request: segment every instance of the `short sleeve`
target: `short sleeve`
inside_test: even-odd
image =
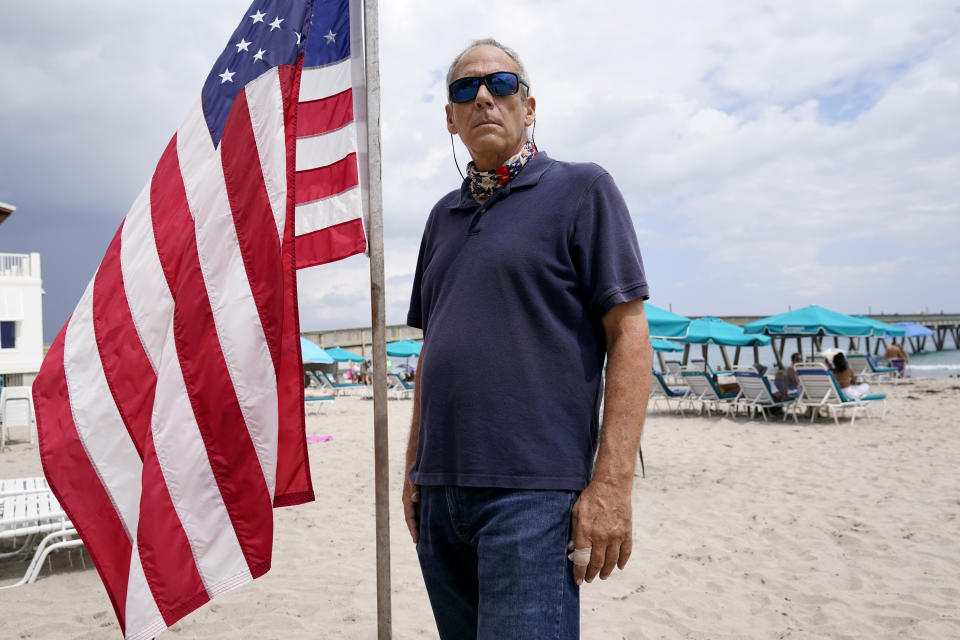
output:
[[[411,327],[423,330],[425,329],[424,324],[422,310],[421,286],[424,266],[424,258],[427,235],[425,232],[421,242],[411,293],[406,324]]]
[[[571,255],[578,273],[582,295],[591,314],[600,319],[617,304],[650,296],[636,233],[625,202],[611,176],[604,171],[590,183],[583,196],[577,212],[570,242]]]

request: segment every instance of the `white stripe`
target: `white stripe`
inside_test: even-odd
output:
[[[276,375],[256,304],[247,278],[227,193],[219,151],[213,148],[199,100],[188,115],[177,136],[179,162],[189,206],[195,218],[197,246],[201,269],[219,340],[232,384],[262,471],[271,502],[275,491],[278,438],[278,404]]]
[[[352,88],[351,61],[347,59],[334,64],[322,67],[303,68],[301,76],[299,102],[306,102],[325,98],[342,92]]]
[[[200,431],[195,419],[182,375],[171,322],[160,363],[151,427],[157,459],[175,510],[191,547],[199,575],[208,591],[214,585],[249,570],[214,476]]]
[[[295,209],[296,220],[295,225],[296,236],[300,236],[341,223],[360,218],[362,213],[359,187],[355,187],[334,196],[308,203],[297,205]]]
[[[130,539],[135,537],[139,515],[142,463],[139,455],[115,404],[106,380],[95,338],[93,323],[93,299],[94,281],[91,281],[73,314],[67,327],[64,343],[64,369],[71,407],[78,436]]]
[[[298,138],[296,142],[296,171],[302,171],[327,166],[342,159],[350,153],[357,153],[357,130],[355,124],[351,122],[336,130],[310,137]]]
[[[64,370],[72,413],[80,441],[132,544],[130,570],[128,576],[125,604],[128,630],[140,629],[146,618],[163,621],[141,567],[136,540],[140,506],[142,465],[141,460],[117,409],[107,383],[95,339],[93,324],[93,301],[94,279],[88,286],[69,322],[64,341]]]
[[[127,584],[126,596],[125,619],[126,636],[129,640],[135,638],[152,638],[167,628],[165,623],[153,597],[144,573],[138,551],[137,542],[134,538]]]
[[[126,216],[121,233],[120,261],[125,293],[133,322],[145,352],[155,372],[157,368],[164,340],[173,312],[173,300],[159,259],[152,226],[150,195],[151,184],[149,180]]]
[[[245,87],[248,107],[264,180],[278,230],[278,254],[282,241],[285,218],[287,191],[286,154],[283,103],[278,69],[273,69]]]

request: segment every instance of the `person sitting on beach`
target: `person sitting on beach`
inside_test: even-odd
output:
[[[802,361],[802,353],[796,352],[791,355],[791,364],[786,370],[787,392],[796,392],[800,386],[800,382],[796,372],[795,366]]]
[[[850,399],[859,399],[866,395],[869,391],[869,385],[866,383],[859,383],[853,371],[849,366],[843,353],[837,353],[833,358],[834,375],[842,392]]]

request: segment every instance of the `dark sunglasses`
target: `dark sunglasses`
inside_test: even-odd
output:
[[[500,71],[483,76],[464,77],[453,81],[449,86],[449,100],[454,103],[462,103],[470,101],[476,97],[481,83],[487,87],[491,94],[501,97],[513,95],[517,93],[521,84],[529,89],[529,85],[518,77],[517,73]]]

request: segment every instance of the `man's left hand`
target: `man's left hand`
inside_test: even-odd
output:
[[[586,487],[573,507],[571,535],[573,548],[569,551],[581,550],[590,549],[589,563],[585,565],[574,562],[573,573],[575,581],[579,586],[585,580],[589,583],[598,575],[605,580],[612,572],[615,566],[624,569],[632,551],[632,523],[631,490],[611,483],[595,480]]]

